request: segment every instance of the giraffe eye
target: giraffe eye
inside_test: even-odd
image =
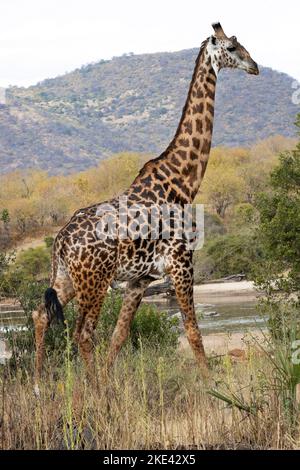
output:
[[[236,51],[236,47],[234,46],[230,46],[232,47],[228,47],[227,50],[230,52],[232,52]]]

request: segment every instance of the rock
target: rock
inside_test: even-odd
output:
[[[209,304],[203,304],[199,303],[197,304],[196,304],[195,308],[198,309],[210,308],[214,306],[215,305]]]
[[[210,312],[203,312],[203,316],[206,317],[216,317],[221,315],[216,311],[212,311]]]
[[[172,318],[175,317],[181,320],[182,319],[182,315],[180,311],[178,312],[177,312],[171,315]]]
[[[6,361],[11,358],[11,353],[7,348],[6,342],[4,340],[0,339],[0,364],[4,365]]]

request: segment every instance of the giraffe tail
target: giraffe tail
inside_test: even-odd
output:
[[[49,321],[50,323],[55,317],[59,323],[60,322],[64,323],[64,316],[62,306],[59,301],[56,290],[52,288],[48,288],[45,293],[45,306]]]

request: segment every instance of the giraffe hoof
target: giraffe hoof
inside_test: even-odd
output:
[[[203,378],[204,379],[209,379],[211,375],[211,372],[208,364],[206,360],[205,362],[201,362],[199,365],[200,367],[200,371]]]

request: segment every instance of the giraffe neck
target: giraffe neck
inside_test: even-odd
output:
[[[173,139],[165,151],[157,158],[147,162],[125,194],[130,196],[134,201],[140,201],[163,202],[185,204],[193,201],[198,191],[205,172],[210,151],[212,138],[216,81],[217,77],[208,50],[210,40],[205,40],[201,47],[197,60],[187,99],[177,131]]]
[[[166,165],[174,176],[173,183],[176,192],[183,193],[181,198],[186,199],[190,202],[194,199],[198,191],[206,169],[211,147],[213,129],[214,109],[215,93],[217,76],[213,67],[211,61],[207,48],[207,41],[205,41],[202,46],[199,53],[185,106],[177,131],[172,141],[160,158],[162,164]]]

